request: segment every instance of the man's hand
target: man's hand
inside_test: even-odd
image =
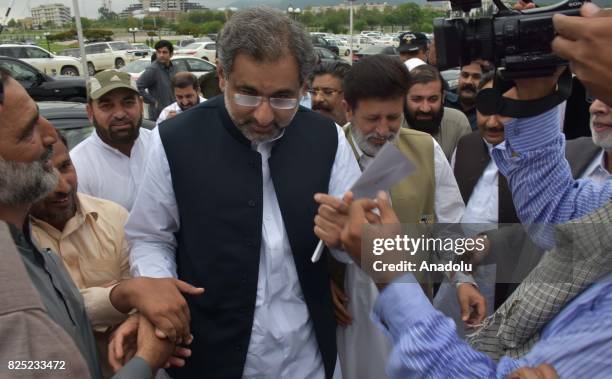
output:
[[[111,302],[116,309],[127,314],[131,309],[135,308],[154,324],[157,329],[157,335],[161,338],[168,337],[170,341],[179,344],[190,339],[190,315],[187,303],[182,293],[193,295],[200,295],[204,292],[204,288],[197,288],[187,283],[177,279],[171,278],[156,279],[152,278],[141,277],[122,281],[111,291],[110,298]]]
[[[108,357],[111,368],[116,372],[124,366],[129,360],[133,358],[137,351],[137,342],[140,320],[143,316],[139,314],[133,314],[112,333],[109,343],[108,350]],[[173,354],[164,365],[166,368],[171,366],[180,367],[184,366],[186,360],[191,354],[191,350],[187,348],[176,346]],[[187,341],[187,345],[191,343],[192,338]]]
[[[458,300],[461,310],[462,321],[466,324],[467,327],[474,327],[482,323],[482,322],[486,316],[486,300],[475,286],[469,283],[461,283],[457,289],[457,294]]]
[[[341,232],[346,222],[348,215],[348,208],[353,198],[353,194],[347,191],[342,200],[330,195],[319,193],[315,194],[315,201],[320,204],[317,216],[315,216],[315,224],[314,233],[330,248],[339,248],[341,244],[340,237]]]
[[[174,110],[172,110],[168,112],[166,118],[167,116],[167,120],[168,119],[175,117],[177,114],[178,113]]]
[[[555,54],[569,61],[571,70],[585,86],[591,95],[607,104],[612,104],[612,51],[612,10],[602,10],[593,3],[585,3],[581,9],[581,17],[573,17],[557,14],[553,16],[553,24],[558,35],[552,42],[552,49]]]
[[[510,374],[507,378],[510,379],[559,379],[555,369],[551,366],[547,364],[543,364],[535,368],[525,367],[519,369]]]
[[[506,97],[518,100],[535,100],[543,98],[552,93],[555,89],[560,76],[566,68],[564,67],[559,67],[552,75],[544,77],[521,79],[515,79],[514,81],[516,86],[504,94],[504,97]]]
[[[331,291],[334,308],[334,312],[336,320],[339,325],[344,327],[349,326],[352,322],[352,318],[346,307],[349,301],[349,299],[340,287],[332,280],[330,280]]]
[[[531,9],[535,8],[535,3],[531,2],[526,2],[522,0],[518,0],[517,3],[514,4],[513,7],[514,10],[524,10]]]
[[[361,265],[361,244],[363,228],[364,224],[399,224],[399,220],[390,205],[387,194],[383,191],[379,192],[376,200],[362,199],[355,201],[350,205],[348,219],[341,233],[341,239],[346,251],[357,264]],[[373,213],[374,209],[378,209],[380,214]]]
[[[136,356],[137,356],[145,360],[153,370],[154,372],[158,369],[166,366],[167,361],[171,357],[175,347],[174,344],[167,339],[161,339],[156,336],[154,327],[145,317],[141,317],[138,326],[137,347]]]

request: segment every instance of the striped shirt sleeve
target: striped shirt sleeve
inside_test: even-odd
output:
[[[518,216],[523,224],[534,224],[528,230],[538,245],[546,249],[551,248],[554,244],[554,229],[551,224],[563,223],[587,214],[602,206],[612,197],[612,181],[598,184],[588,180],[573,180],[569,164],[565,158],[565,138],[560,128],[561,122],[559,108],[554,108],[536,117],[513,119],[505,124],[505,135],[506,141],[493,149],[492,155],[501,173],[507,178],[513,195],[513,199]]]

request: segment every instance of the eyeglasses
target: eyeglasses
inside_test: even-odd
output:
[[[596,101],[596,98],[588,92],[587,91],[585,99],[587,103],[591,104]]]
[[[320,93],[325,97],[330,97],[337,93],[340,93],[344,91],[336,89],[328,88],[312,88],[308,90],[308,93],[312,96],[316,96]]]
[[[236,104],[246,107],[250,107],[254,108],[260,106],[266,98],[271,107],[280,110],[285,110],[294,109],[298,104],[298,98],[281,98],[258,96],[247,95],[243,94],[235,93],[233,97]]]

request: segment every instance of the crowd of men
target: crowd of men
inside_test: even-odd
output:
[[[572,126],[589,129],[593,136],[567,140],[562,131],[569,110],[562,103],[531,117],[517,118],[481,113],[476,104],[477,94],[494,86],[495,71],[490,62],[476,60],[462,67],[457,92],[451,94],[430,53],[436,49],[421,32],[400,35],[400,57],[375,54],[351,65],[341,62],[315,64],[311,39],[298,23],[270,7],[253,7],[236,12],[219,33],[216,77],[220,94],[206,99],[201,96],[201,84],[191,73],[177,72],[172,63],[173,44],[161,40],[156,46],[156,59],[134,86],[128,74],[109,69],[92,77],[86,111],[95,131],[71,151],[61,133],[39,114],[36,104],[8,73],[0,69],[0,303],[0,377],[57,378],[449,378],[610,378],[612,372],[612,221],[612,49],[612,13],[584,4],[581,17],[554,16],[553,51],[570,62],[569,68],[589,92],[590,124]],[[385,272],[373,279],[362,263],[365,225],[500,225],[471,231],[485,240],[485,251],[450,257],[475,265],[472,271],[447,272],[435,279],[430,272]],[[373,199],[356,197],[349,189],[390,143],[415,167],[413,172]],[[560,70],[553,76],[520,80],[503,96],[527,103],[554,92]],[[149,105],[149,118],[158,122],[153,131],[141,127],[145,102]],[[441,258],[423,251],[408,258],[416,264]],[[326,247],[323,259],[310,260],[320,238]],[[396,255],[385,255],[386,263],[396,263]]]

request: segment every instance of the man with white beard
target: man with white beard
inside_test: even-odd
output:
[[[593,181],[602,182],[610,179],[612,170],[612,108],[599,99],[594,99],[589,109],[591,116],[591,123],[590,125],[592,137],[583,137],[568,141],[566,147],[566,158],[570,162],[574,178],[588,178]]]
[[[392,142],[416,166],[415,172],[391,188],[390,192],[392,205],[402,223],[458,223],[464,211],[464,205],[451,168],[441,147],[429,134],[402,127],[404,105],[409,83],[409,74],[405,65],[396,56],[376,55],[361,60],[353,65],[343,82],[344,98],[343,103],[349,123],[345,127],[345,133],[362,170],[368,166],[386,142]],[[355,264],[348,264],[346,271],[345,287],[349,300],[344,304],[353,322],[345,328],[338,328],[338,349],[344,378],[384,378],[384,369],[390,350],[388,339],[370,321],[369,314],[378,293],[375,283]],[[337,248],[338,236],[335,232],[339,229],[329,226],[334,222],[327,218],[336,200],[329,195],[317,194],[317,200],[322,204],[315,222],[315,233],[331,248]],[[426,273],[420,272],[416,275],[427,295],[432,297],[432,285]],[[479,296],[473,286],[466,283],[457,290],[468,295]],[[413,262],[419,267],[426,257],[422,254],[415,254]]]

